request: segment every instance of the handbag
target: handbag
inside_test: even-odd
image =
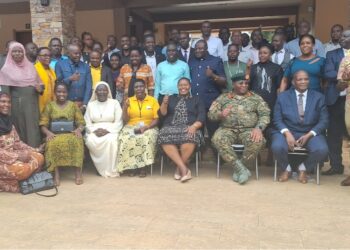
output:
[[[72,133],[70,132],[74,131],[74,122],[72,121],[52,121],[50,125],[50,131],[54,133]]]
[[[27,179],[19,182],[20,190],[20,192],[24,195],[28,194],[35,193],[38,195],[46,197],[52,197],[57,195],[58,194],[58,190],[56,186],[55,185],[54,180],[52,174],[46,171],[43,171],[33,174]],[[55,189],[55,193],[51,195],[47,195],[36,193],[38,192],[46,190],[50,190],[48,189]]]

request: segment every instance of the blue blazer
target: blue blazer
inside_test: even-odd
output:
[[[339,65],[344,56],[343,48],[339,48],[328,52],[326,56],[326,59],[324,76],[328,83],[325,92],[325,96],[327,105],[332,105],[336,102],[338,97],[339,97],[339,92],[336,88],[337,80],[337,75],[339,67]]]
[[[294,87],[286,91],[281,93],[278,97],[274,109],[274,113],[273,122],[275,129],[279,132],[285,128],[289,129],[293,133],[302,133],[304,134],[312,130],[317,133],[317,135],[324,133],[328,126],[328,114],[327,107],[325,103],[324,95],[314,90],[308,89],[307,96],[303,122],[300,121],[297,104],[297,98]]]

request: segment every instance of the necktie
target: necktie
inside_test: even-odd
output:
[[[303,98],[304,94],[299,94],[298,97],[299,95],[298,102],[298,111],[300,120],[303,121],[304,117],[303,101]]]
[[[274,61],[274,63],[278,64],[278,52],[275,52]]]
[[[188,61],[187,58],[187,50],[184,50],[184,56],[186,63]]]

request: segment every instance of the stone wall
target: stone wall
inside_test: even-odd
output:
[[[64,45],[66,45],[71,37],[75,35],[75,0],[50,0],[49,6],[41,6],[40,0],[30,0],[32,31],[33,41],[39,46],[47,46],[51,38],[56,37],[60,38],[63,42]]]

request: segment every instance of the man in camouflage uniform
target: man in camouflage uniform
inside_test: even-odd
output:
[[[233,180],[243,185],[248,179],[251,174],[245,166],[250,159],[254,159],[265,144],[265,140],[262,131],[266,128],[270,121],[270,109],[264,100],[258,95],[252,92],[248,91],[248,82],[243,75],[232,78],[233,84],[233,88],[232,92],[222,94],[214,101],[210,108],[208,115],[209,119],[216,121],[220,121],[220,127],[215,133],[212,139],[212,143],[224,160],[232,164],[234,169]],[[244,144],[244,149],[241,160],[238,158],[231,144]]]

